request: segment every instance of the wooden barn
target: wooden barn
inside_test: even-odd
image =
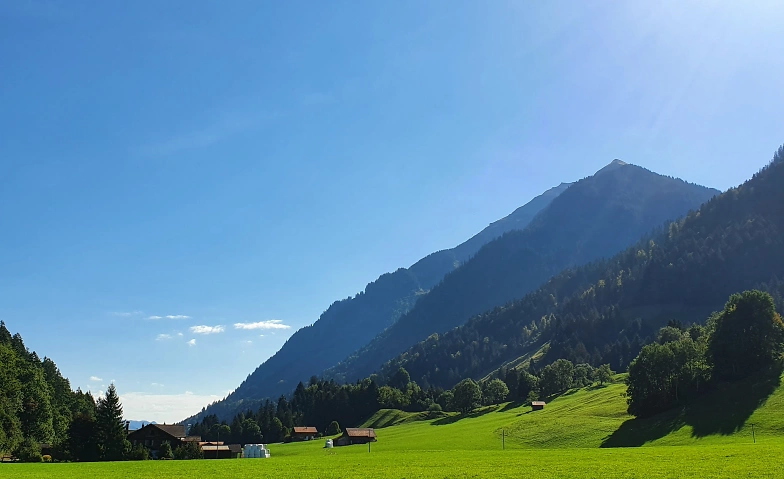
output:
[[[334,446],[344,446],[356,444],[366,444],[370,442],[376,442],[377,440],[375,430],[371,428],[348,428],[344,431],[343,435],[334,441]]]
[[[546,405],[547,404],[543,401],[534,401],[531,403],[532,409],[533,411],[542,410],[543,410]]]
[[[242,456],[242,446],[238,444],[224,444],[221,442],[216,443],[205,443],[200,446],[203,453],[204,459],[236,459]]]
[[[318,434],[317,427],[294,427],[291,435],[291,439],[295,441],[308,441],[312,440],[316,438]]]

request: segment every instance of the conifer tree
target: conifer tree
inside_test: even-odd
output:
[[[123,421],[123,412],[121,403],[114,384],[110,384],[106,392],[104,397],[98,400],[96,418],[98,437],[101,453],[101,459],[108,461],[118,461],[123,459],[125,454],[130,450],[130,443],[127,441],[125,427]]]

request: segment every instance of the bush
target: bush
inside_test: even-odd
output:
[[[204,454],[197,442],[187,442],[182,445],[176,448],[173,453],[175,459],[181,460],[204,459]]]
[[[173,452],[170,444],[168,441],[164,441],[159,449],[158,454],[158,459],[173,459]]]
[[[337,435],[342,433],[339,423],[336,421],[332,421],[329,425],[326,432],[327,435]]]
[[[141,444],[139,444],[126,454],[127,460],[136,461],[142,461],[150,459],[150,454],[148,449]]]
[[[432,403],[427,409],[428,412],[433,413],[438,413],[443,412],[443,409],[441,405],[437,403]]]
[[[38,463],[43,462],[43,457],[41,453],[41,448],[39,444],[29,439],[27,439],[21,443],[13,453],[13,454],[20,462],[33,463]]]

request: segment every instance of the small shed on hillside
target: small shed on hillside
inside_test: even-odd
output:
[[[291,436],[292,440],[299,441],[307,441],[315,439],[318,434],[317,427],[294,427]]]
[[[375,430],[371,428],[347,428],[341,437],[340,437],[334,441],[334,446],[344,446],[356,444],[366,444],[370,442],[376,442],[377,440]]]
[[[534,411],[539,410],[543,410],[547,404],[543,401],[533,401],[531,404],[533,412]]]

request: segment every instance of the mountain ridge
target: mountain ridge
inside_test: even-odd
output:
[[[616,160],[592,175],[571,185],[536,216],[525,229],[507,233],[485,245],[471,260],[445,277],[443,281],[396,322],[368,344],[335,367],[324,372],[325,376],[341,381],[351,382],[370,375],[386,361],[401,353],[410,346],[434,333],[440,334],[460,325],[472,316],[522,297],[565,268],[612,256],[651,230],[696,208],[720,192],[655,173],[641,167]]]
[[[290,393],[299,381],[306,381],[311,375],[320,373],[324,368],[322,357],[336,357],[335,361],[346,357],[388,327],[415,304],[418,299],[442,280],[444,276],[475,254],[483,244],[513,229],[525,226],[547,205],[569,187],[570,183],[562,183],[537,196],[505,217],[492,223],[475,235],[453,248],[434,252],[406,268],[383,274],[366,286],[365,290],[352,297],[335,302],[312,324],[304,327],[295,332],[278,351],[259,366],[225,399],[212,404],[184,421],[193,421],[216,410],[225,410],[232,415],[236,410],[256,406],[255,400]],[[317,344],[322,353],[319,357],[304,357],[296,351],[308,348],[307,344]],[[327,341],[328,337],[337,337],[342,344],[336,347],[335,341]]]

